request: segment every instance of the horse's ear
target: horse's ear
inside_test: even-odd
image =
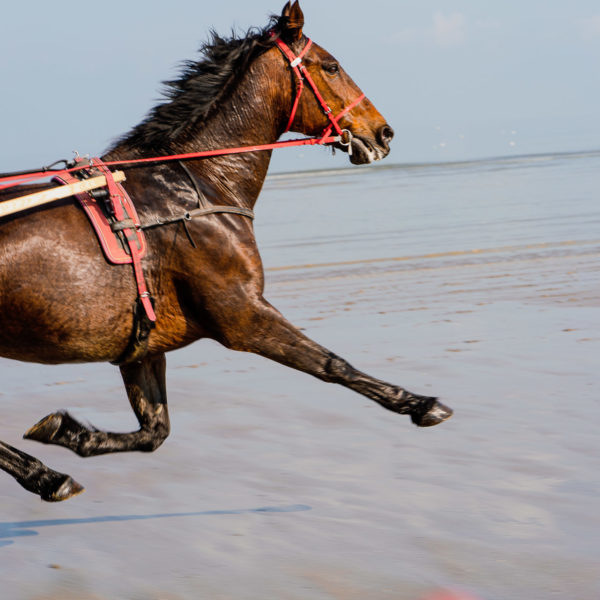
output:
[[[304,16],[299,4],[299,0],[295,0],[294,4],[290,1],[285,5],[282,11],[281,20],[283,24],[283,29],[282,34],[293,41],[299,40],[302,36],[302,31],[304,24]]]
[[[292,3],[293,2],[289,1],[284,5],[282,12],[281,17],[289,17],[290,11],[291,11]]]

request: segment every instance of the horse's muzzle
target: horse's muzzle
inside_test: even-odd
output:
[[[352,139],[352,153],[349,160],[354,164],[368,164],[375,161],[381,160],[389,154],[390,150],[389,144],[394,135],[394,131],[389,125],[385,124],[377,130],[374,138],[356,134]]]

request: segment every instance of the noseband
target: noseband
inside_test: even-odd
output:
[[[321,137],[323,140],[331,134],[333,129],[340,136],[341,144],[348,147],[348,152],[351,153],[351,146],[352,136],[351,132],[347,129],[342,130],[339,125],[339,121],[354,108],[365,98],[365,94],[361,93],[354,101],[335,116],[332,114],[332,110],[324,99],[317,86],[302,61],[305,56],[312,45],[312,40],[308,37],[306,44],[300,54],[296,56],[286,44],[279,37],[275,41],[278,47],[284,56],[289,62],[290,66],[296,77],[296,91],[289,120],[284,133],[289,131],[295,118],[299,104],[300,98],[304,88],[304,81],[308,82],[318,103],[329,120],[330,124],[324,128]]]

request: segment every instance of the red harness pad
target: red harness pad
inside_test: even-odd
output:
[[[123,232],[119,233],[114,232],[108,219],[98,200],[89,192],[84,192],[76,195],[76,196],[87,215],[94,229],[106,257],[108,261],[114,264],[129,264],[133,262],[128,245],[118,236],[124,236]],[[143,231],[139,229],[140,221],[133,203],[123,187],[118,183],[116,183],[120,191],[122,208],[126,216],[134,221],[136,228],[134,234],[139,256],[143,258],[146,254],[147,250],[146,240]],[[67,173],[53,179],[58,182],[64,184],[78,183],[80,180]]]

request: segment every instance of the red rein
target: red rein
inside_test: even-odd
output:
[[[280,39],[274,40],[284,56],[288,60],[297,80],[296,92],[289,120],[285,132],[289,131],[295,118],[305,81],[308,83],[316,98],[330,122],[319,137],[307,138],[276,142],[268,144],[221,149],[155,157],[104,162],[104,166],[115,166],[162,162],[198,158],[202,158],[275,149],[295,146],[340,143],[347,146],[350,153],[352,134],[348,129],[342,130],[338,122],[365,98],[365,93],[360,94],[354,101],[334,117],[331,109],[323,98],[316,85],[302,61],[312,44],[312,40],[308,38],[303,51],[296,57],[289,47]],[[16,186],[26,182],[73,172],[88,168],[88,166],[80,166],[61,170],[45,170],[0,178],[0,190]],[[334,129],[337,136],[331,135]]]

